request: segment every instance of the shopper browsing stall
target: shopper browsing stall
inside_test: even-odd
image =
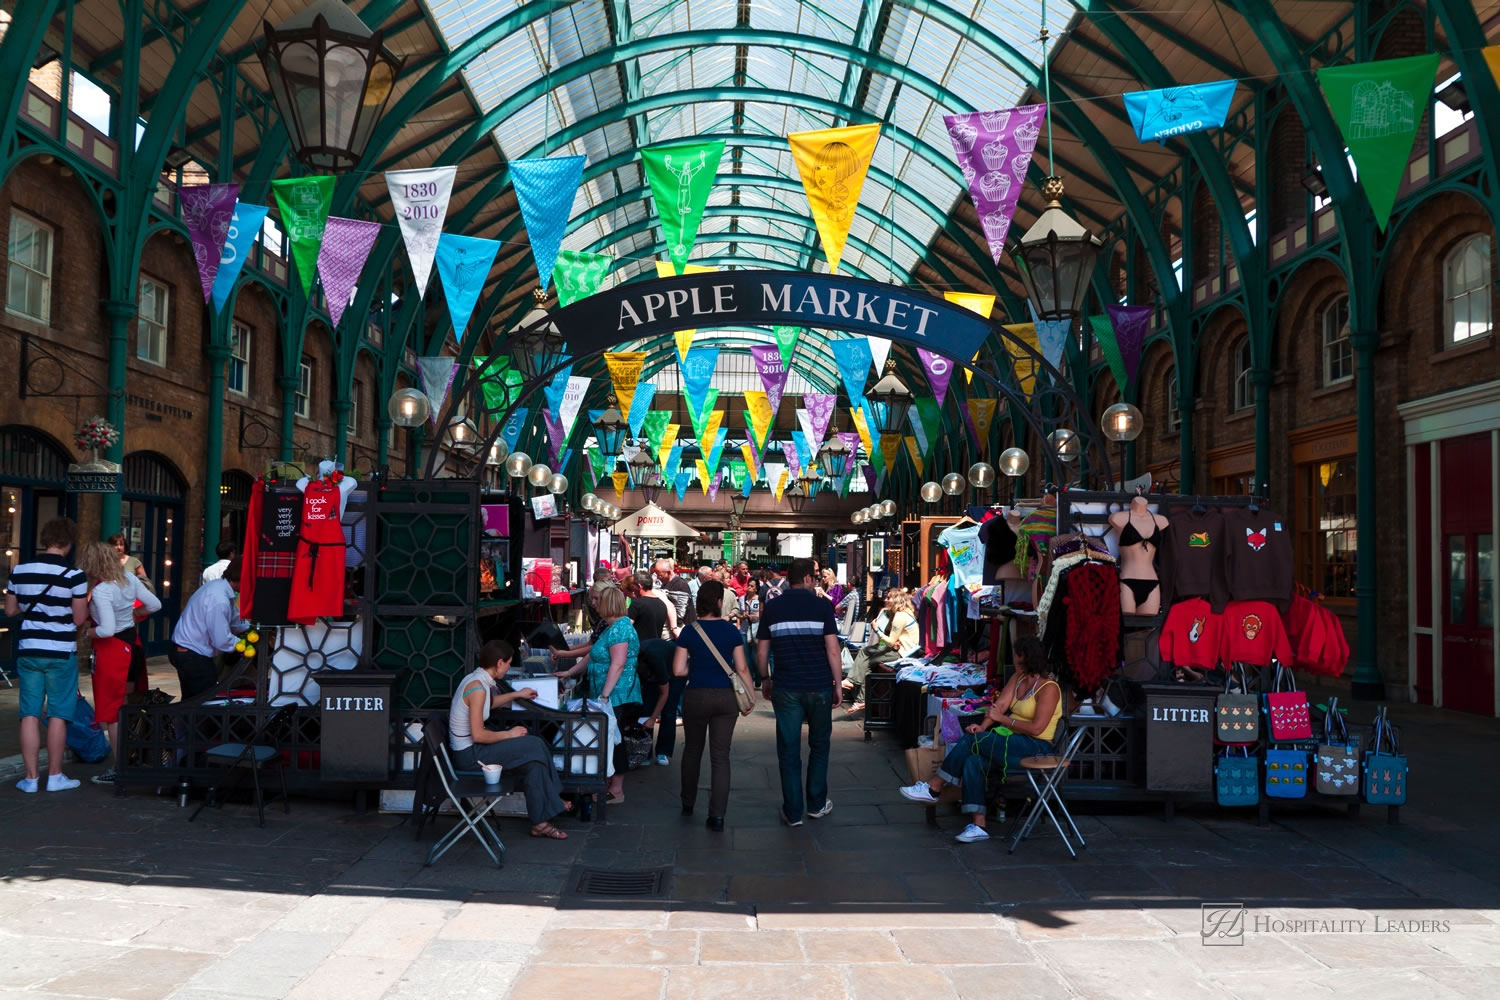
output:
[[[110,745],[115,752],[115,766],[91,779],[95,784],[110,784],[114,782],[119,761],[118,717],[125,699],[133,646],[136,640],[137,605],[147,615],[161,611],[161,600],[134,575],[127,575],[113,547],[103,542],[93,542],[84,546],[79,558],[79,566],[92,589],[89,601],[92,622],[92,646],[94,663],[91,681],[96,720],[106,728]]]
[[[173,648],[169,653],[169,659],[178,675],[182,701],[186,701],[212,689],[219,678],[214,654],[234,652],[239,639],[237,632],[246,628],[236,614],[234,581],[240,580],[241,561],[236,557],[227,569],[224,577],[200,586],[187,601],[172,634]]]

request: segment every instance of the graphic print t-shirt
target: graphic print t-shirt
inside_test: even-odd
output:
[[[949,527],[938,536],[938,541],[947,548],[957,585],[967,588],[974,588],[982,585],[985,547],[980,539],[981,525],[974,524],[961,527]]]
[[[1235,601],[1270,601],[1285,609],[1289,608],[1293,590],[1293,556],[1290,525],[1281,514],[1262,507],[1257,513],[1247,509],[1226,512],[1223,519],[1227,545],[1225,565],[1229,597]]]
[[[1220,656],[1224,616],[1214,613],[1209,602],[1201,598],[1193,598],[1179,603],[1171,608],[1159,638],[1160,653],[1163,660],[1177,666],[1186,666],[1201,670],[1213,669],[1217,666]]]

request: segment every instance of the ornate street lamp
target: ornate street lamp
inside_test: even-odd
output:
[[[383,32],[372,32],[352,10],[339,0],[316,0],[279,27],[264,23],[265,43],[261,53],[262,66],[296,157],[313,170],[328,172],[351,169],[359,163],[392,92],[397,74],[405,61],[383,47]]]
[[[606,407],[594,424],[595,431],[599,439],[602,451],[606,457],[619,455],[623,437],[629,426],[618,406],[616,397],[612,394],[607,397]]]
[[[742,493],[736,493],[731,496],[732,516],[737,521],[742,519],[749,501],[749,498]]]
[[[816,459],[819,464],[828,469],[830,475],[839,476],[843,474],[852,455],[849,446],[836,432],[830,436],[816,455]]]
[[[783,495],[793,515],[800,514],[809,498],[801,480],[799,480],[785,491]]]
[[[1102,240],[1065,213],[1059,204],[1064,191],[1062,181],[1053,175],[1044,182],[1042,190],[1048,201],[1046,209],[1011,251],[1029,301],[1038,319],[1045,321],[1067,320],[1071,325],[1081,314],[1092,274],[1097,262]]]
[[[647,503],[656,503],[665,481],[648,449],[643,449],[629,459],[628,465],[631,476]]]
[[[872,424],[871,430],[873,434],[898,433],[904,427],[914,398],[911,391],[896,373],[896,364],[894,358],[887,358],[883,377],[865,394],[870,401],[880,405],[872,408],[870,416]]]
[[[548,311],[541,306],[547,295],[541,288],[533,289],[534,306],[513,329],[512,360],[518,371],[528,380],[535,379],[549,371],[561,361],[566,349],[566,342],[555,324],[549,318]]]

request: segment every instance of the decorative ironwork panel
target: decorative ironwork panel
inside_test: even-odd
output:
[[[267,674],[263,688],[270,705],[297,704],[314,707],[319,703],[318,674],[326,670],[351,670],[358,664],[364,647],[363,622],[357,621],[320,621],[314,625],[282,627],[276,630],[272,655],[266,660]]]
[[[458,681],[472,669],[478,653],[477,631],[472,616],[451,620],[428,616],[406,616],[383,614],[373,620],[370,661],[376,668],[396,671],[399,675],[396,688],[397,705],[403,710],[447,707]]]
[[[461,613],[470,614],[477,595],[479,519],[477,482],[398,481],[386,484],[371,507],[378,536],[373,546],[375,574],[371,599],[377,608],[463,609]]]

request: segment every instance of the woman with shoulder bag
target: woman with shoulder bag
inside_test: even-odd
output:
[[[137,643],[136,607],[150,614],[161,610],[161,602],[138,576],[126,572],[113,546],[105,542],[92,542],[82,548],[78,562],[92,590],[89,601],[92,623],[92,644],[94,667],[91,678],[96,721],[105,726],[117,765],[91,779],[95,784],[112,784],[116,779],[119,750],[118,718],[126,696],[134,648]]]
[[[673,669],[675,676],[689,678],[682,704],[685,744],[681,779],[682,815],[692,815],[695,804],[704,746],[707,739],[711,766],[710,806],[706,826],[716,832],[723,830],[730,788],[730,748],[737,717],[749,714],[754,705],[753,688],[745,656],[743,640],[737,626],[721,617],[724,584],[711,580],[702,584],[697,599],[698,620],[681,631]]]

